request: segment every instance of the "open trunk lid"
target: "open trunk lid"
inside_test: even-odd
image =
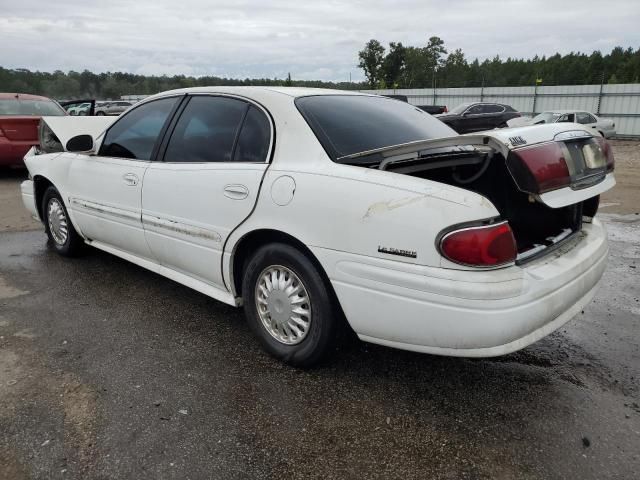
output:
[[[612,173],[614,165],[612,152],[604,137],[596,136],[578,124],[550,124],[497,130],[473,134],[413,142],[356,153],[338,158],[338,162],[351,163],[360,158],[378,158],[380,169],[409,174],[424,169],[425,164],[447,160],[450,167],[468,164],[464,159],[454,160],[454,156],[472,158],[473,152],[488,151],[501,155],[512,178],[519,190],[533,196],[538,201],[552,208],[560,208],[580,202],[603,193],[616,185]]]
[[[517,251],[516,263],[523,263],[545,254],[579,233],[583,224],[596,214],[600,194],[615,185],[613,174],[613,156],[607,142],[576,124],[551,124],[513,129],[504,129],[474,134],[414,142],[362,152],[339,158],[339,162],[357,164],[431,180],[451,185],[478,193],[489,199],[500,213],[501,221],[507,221],[513,233]]]

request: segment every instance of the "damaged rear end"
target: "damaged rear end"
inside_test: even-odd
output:
[[[521,265],[548,254],[580,235],[584,222],[591,222],[598,209],[599,195],[616,184],[613,176],[614,162],[612,151],[606,140],[576,126],[573,130],[559,124],[489,132],[482,135],[461,136],[427,141],[364,152],[340,159],[351,162],[364,157],[375,162],[379,169],[426,179],[478,193],[489,200],[501,214],[497,217],[452,225],[441,232],[436,239],[436,249],[451,263],[445,266],[492,268],[515,264]]]

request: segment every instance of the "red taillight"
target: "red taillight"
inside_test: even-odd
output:
[[[464,228],[447,233],[440,242],[441,253],[448,259],[456,263],[471,266],[485,267],[500,266],[514,261],[517,255],[517,246],[511,229],[507,221],[499,224],[484,226]]]
[[[541,193],[567,186],[571,184],[571,178],[562,147],[561,142],[552,142],[541,145],[527,148],[518,149],[512,153],[518,158],[527,169],[533,177],[534,182],[528,182],[525,175],[519,176],[520,180],[531,185],[525,185],[525,190],[534,193]]]
[[[615,162],[612,149],[610,145],[604,137],[598,136],[600,137],[595,137],[599,144],[602,149],[606,159],[606,169],[609,173],[613,171],[615,166]]]
[[[443,113],[448,113],[448,109],[447,106],[444,106]]]

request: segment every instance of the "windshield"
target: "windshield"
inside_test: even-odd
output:
[[[472,105],[472,103],[463,103],[450,110],[449,113],[454,114],[460,114],[464,112],[468,107]]]
[[[13,115],[17,116],[21,115],[32,116],[61,116],[65,115],[65,111],[55,102],[48,100],[35,100],[17,99],[14,98],[10,99],[0,99],[0,115]]]
[[[329,155],[334,161],[340,157],[374,149],[416,141],[458,135],[455,131],[427,113],[409,104],[386,98],[373,96],[328,95],[301,97],[296,100],[296,105]]]
[[[531,123],[535,124],[536,123],[553,123],[557,120],[560,115],[561,114],[550,112],[544,112],[537,115],[531,119]]]

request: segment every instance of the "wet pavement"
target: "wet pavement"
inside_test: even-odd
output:
[[[319,368],[307,372],[284,366],[263,353],[246,326],[241,312],[110,255],[92,250],[79,259],[63,259],[47,249],[43,232],[0,232],[0,479],[241,478],[316,478],[569,479],[638,478],[640,467],[640,233],[640,216],[606,216],[611,240],[611,256],[605,280],[594,302],[561,330],[521,352],[500,358],[480,360],[447,358],[403,352],[352,341]]]

